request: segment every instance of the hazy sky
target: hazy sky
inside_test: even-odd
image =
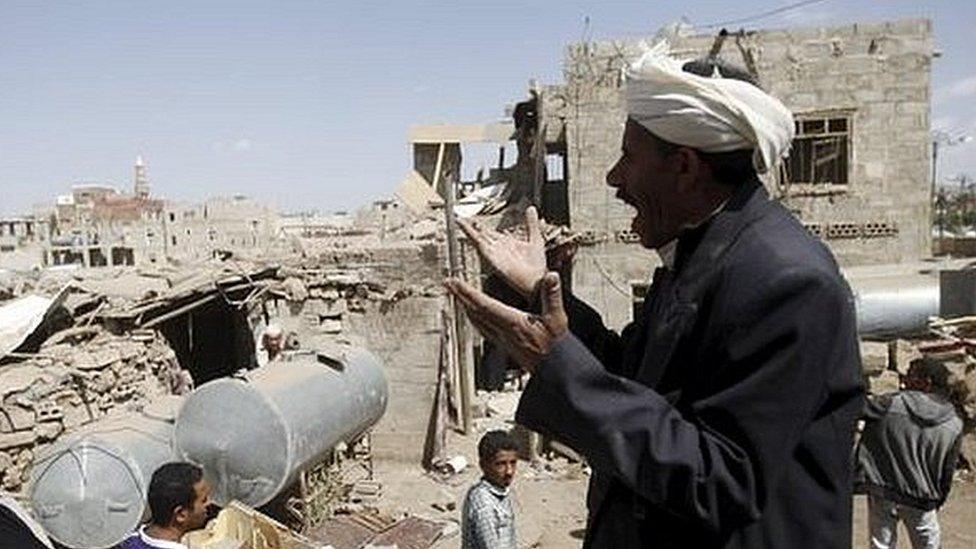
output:
[[[267,1],[68,2],[0,0],[0,214],[11,214],[51,200],[77,180],[107,181],[128,189],[135,155],[145,155],[155,195],[192,200],[220,194],[245,194],[270,200],[286,211],[315,208],[325,211],[350,208],[389,194],[410,168],[407,128],[415,123],[492,121],[503,117],[505,105],[523,99],[528,79],[559,83],[564,46],[585,36],[584,18],[589,17],[589,39],[648,36],[662,25],[683,17],[696,26],[754,15],[793,3],[789,0],[693,1],[643,1],[428,2],[388,0],[384,2]],[[972,54],[976,4],[973,0],[915,1],[826,0],[745,24],[746,28],[816,25],[922,16],[933,18],[939,57],[933,63],[933,125],[961,134],[976,134],[976,63]],[[976,141],[944,150],[939,166],[942,174],[976,173]]]

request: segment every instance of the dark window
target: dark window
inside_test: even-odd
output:
[[[796,134],[790,154],[786,161],[786,173],[791,184],[823,184],[846,185],[848,180],[850,149],[850,116],[797,115]]]

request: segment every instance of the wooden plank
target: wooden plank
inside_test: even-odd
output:
[[[462,143],[496,143],[503,144],[512,140],[515,130],[513,122],[473,125],[448,124],[432,125],[415,125],[410,127],[408,138],[410,143],[419,144]]]

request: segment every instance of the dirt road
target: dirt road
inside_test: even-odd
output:
[[[551,470],[535,469],[521,461],[514,487],[518,520],[517,527],[520,547],[573,548],[581,546],[585,518],[584,501],[587,477],[571,465],[556,462]],[[377,471],[384,486],[383,506],[389,511],[405,511],[438,520],[458,521],[465,491],[479,476],[476,464],[446,482],[440,482],[422,473],[418,468],[389,463],[379,465]],[[940,513],[944,549],[970,549],[976,546],[976,482],[957,482],[947,503]],[[868,548],[866,498],[858,495],[855,499],[853,548]],[[460,536],[452,535],[435,545],[439,549],[460,547]],[[899,547],[908,547],[906,534],[902,528]]]

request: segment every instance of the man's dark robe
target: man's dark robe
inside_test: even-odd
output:
[[[606,329],[597,313],[567,294],[571,333],[558,341],[525,388],[515,419],[524,426],[566,443],[584,455],[594,471],[588,496],[589,518],[585,546],[618,549],[636,547],[734,548],[743,547],[810,548],[851,547],[853,430],[863,399],[853,297],[830,252],[767,194],[757,180],[740,186],[724,208],[704,226],[681,235],[674,268],[657,270],[640,318],[618,335]]]

